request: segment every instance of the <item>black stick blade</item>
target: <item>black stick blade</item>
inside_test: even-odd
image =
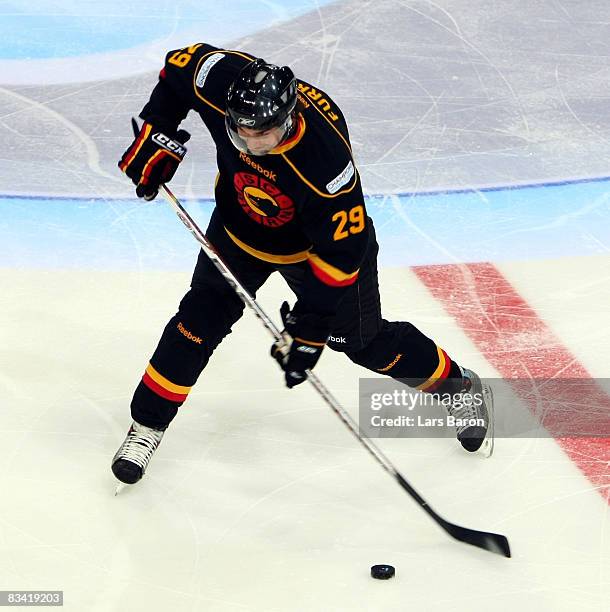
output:
[[[507,539],[504,535],[474,530],[458,526],[441,519],[441,525],[451,536],[460,541],[509,558],[511,557],[510,545]]]
[[[436,513],[432,508],[399,472],[394,472],[394,476],[403,489],[411,496],[430,517],[450,535],[454,538],[462,542],[470,544],[493,553],[499,554],[509,558],[511,557],[510,547],[507,538],[503,535],[480,531],[462,527],[449,522]]]

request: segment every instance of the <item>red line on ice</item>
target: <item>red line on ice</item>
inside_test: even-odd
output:
[[[413,268],[416,275],[454,318],[493,367],[506,379],[591,379],[591,375],[542,320],[494,265],[490,263],[471,263],[467,264],[422,266]],[[610,503],[610,438],[578,437],[560,437],[557,432],[565,433],[564,414],[551,416],[544,421],[544,426],[605,499]],[[610,399],[601,389],[595,395],[595,404],[599,406],[603,421],[610,412]],[[572,418],[593,420],[597,415],[571,414]],[[563,404],[566,405],[566,388],[557,386],[558,393],[562,393]],[[567,401],[578,408],[578,391],[574,391],[574,402]],[[589,392],[595,384],[589,383]]]

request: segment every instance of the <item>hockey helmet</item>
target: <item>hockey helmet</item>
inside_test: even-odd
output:
[[[251,153],[248,149],[246,142],[239,136],[237,128],[240,127],[263,131],[276,127],[283,127],[282,141],[291,133],[293,124],[292,117],[297,101],[297,81],[291,69],[286,66],[280,67],[266,62],[262,59],[255,59],[243,68],[229,88],[227,95],[227,108],[225,119],[228,135],[235,146],[241,151]]]

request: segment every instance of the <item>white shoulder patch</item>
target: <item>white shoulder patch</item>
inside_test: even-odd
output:
[[[208,74],[215,64],[226,56],[222,53],[215,53],[206,59],[202,65],[197,75],[195,83],[197,87],[202,88],[208,75]]]
[[[345,185],[350,181],[353,176],[355,171],[354,166],[351,159],[346,167],[336,178],[329,182],[326,186],[327,190],[330,194],[334,194],[339,191],[339,189]]]

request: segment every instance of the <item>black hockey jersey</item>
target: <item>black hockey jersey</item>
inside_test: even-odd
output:
[[[368,241],[368,222],[359,176],[353,160],[346,123],[340,109],[324,91],[303,81],[298,82],[299,111],[296,128],[290,138],[264,156],[251,156],[237,150],[230,140],[225,127],[225,114],[227,91],[241,69],[255,58],[243,52],[220,49],[206,43],[168,52],[158,83],[140,116],[157,128],[172,135],[190,110],[197,111],[216,144],[219,173],[215,188],[216,209],[228,235],[238,246],[255,257],[278,265],[307,262],[303,304],[309,310],[326,314],[333,314],[346,286],[355,283]]]

